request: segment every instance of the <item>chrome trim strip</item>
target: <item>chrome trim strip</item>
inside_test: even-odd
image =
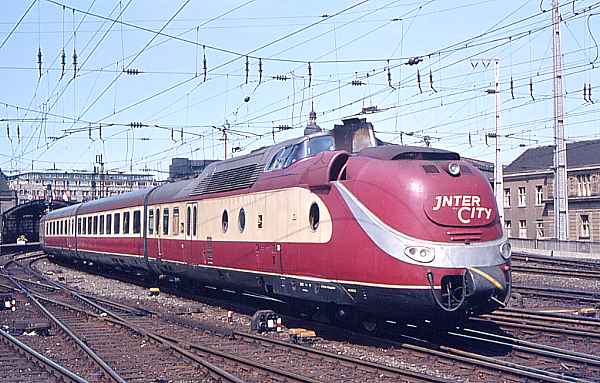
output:
[[[273,276],[283,279],[287,278],[313,282],[345,284],[363,286],[376,287],[392,289],[413,289],[418,290],[431,288],[427,285],[407,285],[387,284],[364,282],[348,280],[340,280],[314,277],[301,275],[283,274],[246,269],[197,264],[190,264],[183,262],[165,259],[160,259],[160,261],[187,265],[191,267],[198,267],[210,269],[233,271]],[[87,252],[99,254],[105,254],[113,256],[135,257],[143,259],[143,256],[121,253],[117,253],[103,252],[91,250],[80,250]],[[67,248],[55,247],[51,247],[55,249],[66,250],[72,250]],[[441,287],[437,285],[434,288],[438,289]],[[157,259],[151,257],[149,259]]]
[[[335,181],[334,184],[357,222],[377,247],[391,256],[403,262],[423,266],[451,268],[481,267],[498,265],[506,262],[500,254],[500,245],[508,240],[506,235],[496,240],[483,242],[479,242],[467,245],[463,244],[435,242],[414,238],[400,232],[386,224],[363,204],[339,181]],[[435,257],[432,262],[424,263],[413,260],[404,254],[404,249],[409,246],[420,246],[434,249]]]

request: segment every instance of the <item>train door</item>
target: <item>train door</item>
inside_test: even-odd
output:
[[[272,242],[274,243],[256,243],[256,254],[257,264],[259,271],[267,273],[282,273],[281,250],[281,244]]]
[[[69,251],[73,251],[75,246],[75,232],[74,234],[75,228],[75,219],[73,218],[69,218],[68,221],[67,240],[66,247],[67,247]]]
[[[183,249],[183,260],[188,263],[195,264],[200,263],[200,260],[195,257],[197,253],[198,244],[196,240],[198,235],[198,203],[188,203],[186,206],[186,218],[185,239]]]

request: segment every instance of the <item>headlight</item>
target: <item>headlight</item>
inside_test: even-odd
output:
[[[450,163],[448,166],[448,171],[451,175],[456,176],[458,176],[460,173],[460,165],[457,163]]]
[[[430,248],[424,247],[412,246],[405,248],[404,253],[410,258],[418,262],[425,263],[429,263],[433,261],[435,257],[434,250]]]
[[[511,246],[509,242],[507,241],[500,245],[500,252],[501,256],[505,259],[509,259],[511,256]]]

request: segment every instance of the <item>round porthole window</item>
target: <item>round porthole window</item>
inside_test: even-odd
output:
[[[238,220],[239,231],[242,232],[245,230],[245,212],[243,208],[239,209]]]
[[[313,202],[310,207],[309,214],[309,223],[311,230],[316,231],[319,225],[320,220],[320,216],[319,207],[317,203]]]
[[[227,210],[224,210],[222,214],[222,229],[224,233],[227,232],[228,228],[228,215]]]

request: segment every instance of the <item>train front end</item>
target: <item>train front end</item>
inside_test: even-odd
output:
[[[432,149],[395,146],[391,148],[369,148],[348,162],[347,169],[348,182],[337,185],[340,192],[356,221],[379,251],[378,276],[381,282],[408,287],[397,291],[398,299],[387,301],[392,311],[404,310],[417,317],[438,317],[475,315],[489,312],[506,304],[510,294],[510,245],[503,231],[490,181],[471,163],[461,159],[456,153]],[[402,295],[411,295],[412,300],[406,300]],[[436,316],[436,312],[449,315]]]

